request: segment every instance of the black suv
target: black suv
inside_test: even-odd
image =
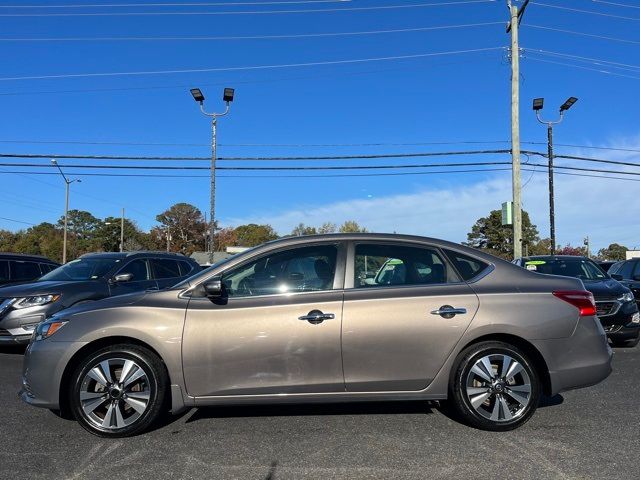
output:
[[[0,287],[22,283],[30,282],[35,280],[59,266],[59,264],[43,256],[12,253],[0,253]]]
[[[125,252],[123,253],[97,253],[87,254],[47,273],[35,282],[0,288],[0,343],[28,343],[35,326],[52,314],[76,304],[141,291],[169,287],[202,270],[195,261],[182,255],[159,252]]]
[[[533,256],[516,259],[513,263],[539,273],[574,277],[582,280],[586,289],[594,295],[597,309],[597,314],[609,338],[614,346],[621,346],[632,347],[638,344],[640,337],[640,315],[633,295],[630,290],[602,270],[595,262],[588,258],[579,256],[559,256]]]
[[[640,258],[632,259],[618,262],[611,266],[609,273],[612,277],[630,289],[634,295],[639,308],[640,308]]]

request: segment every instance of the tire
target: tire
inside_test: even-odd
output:
[[[530,419],[538,405],[541,392],[540,376],[530,358],[525,352],[510,344],[497,341],[487,341],[470,346],[459,355],[450,384],[448,408],[463,422],[478,429],[492,431],[506,431],[518,428]]]
[[[640,341],[640,337],[637,337],[633,339],[623,340],[611,340],[612,345],[613,347],[632,348],[636,346]]]
[[[70,404],[73,415],[83,428],[95,435],[102,437],[118,438],[136,435],[146,430],[162,415],[168,390],[168,380],[165,368],[158,356],[145,348],[134,345],[122,344],[107,347],[92,353],[80,362],[73,374],[70,384]]]

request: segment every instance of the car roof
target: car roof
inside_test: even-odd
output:
[[[34,260],[45,263],[58,264],[58,263],[46,257],[41,255],[28,254],[5,252],[0,252],[0,259],[30,260]]]
[[[180,253],[167,252],[163,251],[134,251],[130,252],[93,252],[84,254],[78,258],[109,258],[120,259],[142,257],[150,256],[157,257],[161,257],[184,260],[190,260],[189,258]]]

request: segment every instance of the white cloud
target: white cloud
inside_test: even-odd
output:
[[[500,208],[501,203],[511,198],[511,177],[509,172],[501,172],[490,179],[460,186],[454,176],[448,187],[422,189],[413,193],[392,195],[368,199],[356,199],[316,205],[301,205],[289,210],[228,220],[227,224],[236,225],[252,222],[270,224],[281,234],[288,233],[300,222],[310,225],[319,225],[329,220],[337,224],[354,219],[374,232],[394,232],[438,237],[458,242],[466,240],[466,234],[477,219],[488,214],[490,210]],[[622,243],[630,247],[640,245],[640,199],[638,182],[564,175],[560,173],[555,178],[556,208],[556,235],[559,244],[581,245],[585,236],[589,235],[593,251],[614,242]],[[546,168],[539,167],[529,182],[531,172],[523,172],[523,182],[527,182],[523,192],[523,208],[528,211],[542,236],[548,236],[548,188]],[[577,152],[585,156],[613,159],[622,159],[628,157],[626,153],[598,152]],[[564,160],[561,164],[592,168],[622,168],[615,166],[580,162],[568,163]],[[541,158],[531,163],[545,163]]]

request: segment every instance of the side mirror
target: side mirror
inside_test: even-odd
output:
[[[218,298],[222,296],[223,290],[222,280],[221,277],[214,277],[210,279],[203,283],[203,287],[205,295],[209,298]]]
[[[133,279],[133,274],[129,273],[123,273],[121,274],[115,275],[113,278],[113,283],[116,283],[127,282]]]
[[[610,275],[614,280],[621,281],[623,280],[623,276],[618,274],[612,274]]]

